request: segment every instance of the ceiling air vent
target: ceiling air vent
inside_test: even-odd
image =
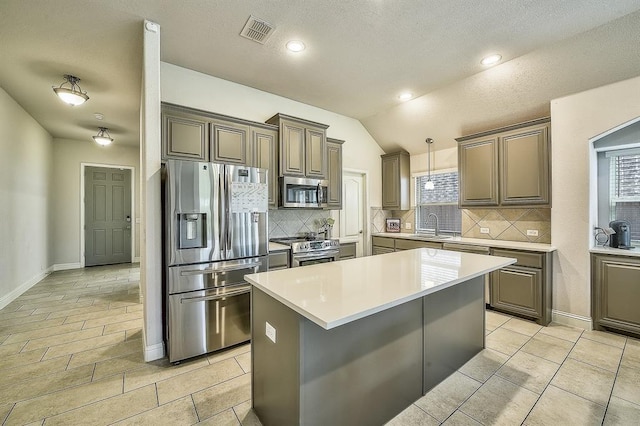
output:
[[[263,45],[273,32],[275,28],[269,23],[261,19],[255,17],[251,15],[245,25],[240,34],[241,36],[259,43]]]

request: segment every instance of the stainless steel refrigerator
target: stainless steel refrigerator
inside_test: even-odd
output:
[[[164,170],[164,209],[165,319],[165,338],[170,362],[175,362],[247,341],[250,337],[250,286],[244,279],[245,274],[266,271],[268,264],[267,218],[268,202],[267,171],[263,169],[214,163],[168,160]]]

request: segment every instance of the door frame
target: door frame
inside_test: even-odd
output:
[[[85,268],[85,167],[95,167],[117,169],[127,169],[131,171],[131,189],[131,238],[131,263],[135,263],[140,260],[135,255],[136,224],[135,205],[135,167],[133,166],[106,164],[80,162],[80,175],[80,267]]]
[[[370,227],[371,213],[369,203],[370,196],[369,189],[369,173],[367,170],[348,168],[343,168],[343,179],[344,177],[344,173],[349,173],[359,175],[362,177],[363,185],[363,232],[363,240],[362,255],[366,256],[370,254],[370,245],[369,243],[371,238],[370,231]]]

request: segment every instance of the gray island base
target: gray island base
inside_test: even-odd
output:
[[[246,276],[250,282],[259,283],[252,288],[252,399],[254,411],[264,425],[381,425],[390,420],[455,371],[484,348],[484,282],[482,274],[440,285],[424,277],[426,267],[415,268],[410,277],[400,275],[396,277],[422,281],[418,288],[430,287],[417,296],[398,300],[364,316],[356,315],[355,319],[327,322],[313,315],[314,301],[309,294],[291,287],[275,288],[269,285],[280,279],[307,285],[315,278],[322,280],[309,286],[324,293],[322,303],[338,302],[341,295],[347,300],[354,295],[346,287],[333,292],[326,286],[332,275],[351,276],[344,270],[335,270],[337,264],[364,272],[368,264],[355,260],[296,268],[300,271],[313,268],[303,279],[284,274],[267,276],[273,272]],[[393,261],[403,261],[397,253],[375,257]],[[475,261],[487,256],[456,253],[455,256],[476,256]],[[396,297],[381,289],[384,298]],[[442,276],[442,265],[434,269]],[[501,265],[512,263],[503,257]],[[342,311],[338,305],[331,313]],[[438,250],[438,254],[454,253]],[[398,285],[392,281],[386,285]]]

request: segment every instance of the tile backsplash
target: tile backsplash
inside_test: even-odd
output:
[[[268,233],[270,238],[292,237],[302,235],[309,232],[317,232],[322,225],[322,221],[330,217],[330,212],[322,210],[291,209],[293,210],[269,210],[269,228]]]
[[[462,237],[511,241],[544,243],[549,244],[551,240],[551,224],[550,209],[523,208],[519,209],[461,209],[462,223]],[[415,233],[415,209],[396,211],[384,210],[379,207],[371,207],[371,233],[386,232],[385,218],[401,218],[401,233]],[[538,236],[527,236],[527,230],[538,230]],[[479,228],[488,228],[489,234],[481,233]],[[410,229],[406,229],[405,223],[411,223]]]
[[[462,209],[462,237],[525,242],[546,243],[551,243],[551,210],[547,208],[531,208],[513,209]],[[527,230],[538,230],[538,236],[527,236]],[[487,228],[490,232],[486,234],[480,232],[480,228]]]

